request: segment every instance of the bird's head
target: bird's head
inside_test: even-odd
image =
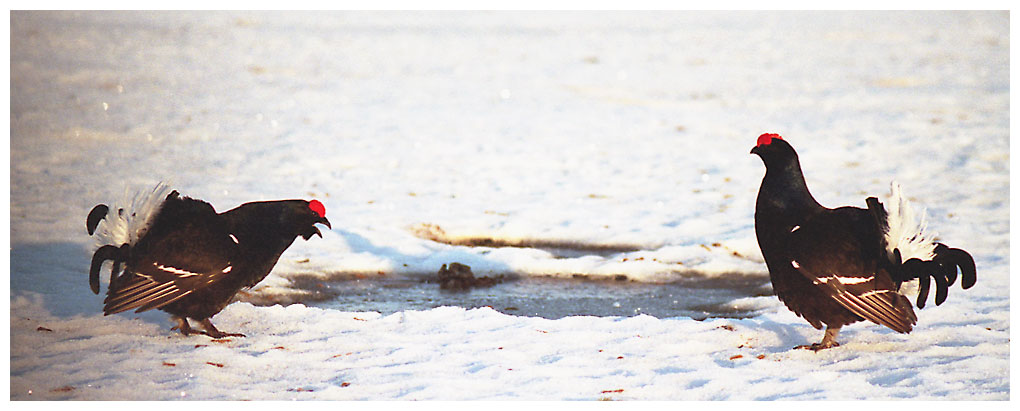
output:
[[[308,240],[314,235],[323,236],[316,224],[322,224],[331,229],[331,225],[329,221],[325,216],[325,207],[320,201],[316,200],[307,201],[303,200],[293,200],[288,203],[289,212],[283,214],[282,218],[287,220],[285,224],[296,229],[298,235]]]
[[[797,163],[797,155],[792,146],[783,139],[780,135],[772,133],[766,133],[759,136],[757,140],[756,146],[751,149],[750,153],[758,155],[762,160],[767,168],[774,166],[784,167],[792,163]]]

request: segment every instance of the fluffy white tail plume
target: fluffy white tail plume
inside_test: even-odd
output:
[[[118,246],[125,243],[134,244],[149,228],[152,218],[156,215],[166,198],[172,190],[167,182],[160,181],[154,188],[147,190],[141,190],[131,197],[126,191],[122,200],[112,204],[106,217],[99,224],[95,238],[97,248],[107,244]]]
[[[887,251],[891,256],[894,249],[899,249],[903,261],[913,258],[918,258],[922,260],[931,260],[934,256],[935,245],[933,241],[935,234],[926,231],[927,225],[925,213],[923,209],[920,214],[920,220],[916,219],[915,212],[913,208],[902,193],[899,184],[893,181],[890,186],[890,195],[885,203],[885,207],[888,214],[888,229],[886,233]]]

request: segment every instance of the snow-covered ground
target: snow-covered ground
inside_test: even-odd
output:
[[[711,12],[181,13],[143,12],[11,13],[10,267],[11,399],[996,399],[1009,399],[1009,14],[1004,12]],[[92,244],[83,222],[90,208],[168,178],[181,193],[207,200],[221,211],[251,200],[315,197],[324,203],[334,230],[294,244],[248,300],[287,299],[295,276],[432,276],[441,264],[458,261],[483,274],[626,276],[633,281],[661,283],[692,275],[767,275],[753,233],[753,205],[764,167],[749,150],[761,132],[779,132],[798,149],[809,186],[822,205],[864,205],[865,196],[886,194],[894,178],[916,204],[927,208],[930,227],[949,245],[970,250],[978,264],[978,284],[966,292],[955,285],[945,305],[918,310],[919,325],[908,336],[865,322],[843,328],[840,347],[818,353],[789,350],[822,335],[772,296],[734,300],[764,313],[748,319],[571,316],[556,320],[503,314],[488,308],[442,307],[385,314],[238,302],[213,318],[219,328],[249,336],[221,341],[176,335],[163,312],[101,316],[101,298],[88,291],[87,272]],[[626,247],[639,251],[561,258],[544,249],[464,247],[431,240],[473,237]]]

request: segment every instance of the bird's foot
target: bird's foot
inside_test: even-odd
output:
[[[793,348],[795,349],[808,349],[817,352],[821,350],[840,346],[838,342],[832,342],[830,343],[817,343],[806,345],[800,345]]]
[[[186,318],[182,317],[173,316],[172,319],[178,323],[170,329],[172,330],[179,330],[184,336],[188,336],[197,332],[191,328],[190,328],[189,324]]]
[[[840,330],[840,327],[827,326],[823,338],[821,342],[808,345],[802,345],[794,347],[794,349],[809,349],[815,352],[822,350],[839,346],[839,344],[836,340]]]
[[[209,319],[205,319],[200,321],[200,323],[205,331],[201,332],[204,334],[215,339],[230,337],[247,337],[243,334],[239,333],[225,333],[220,331],[213,325]]]
[[[232,337],[246,337],[246,335],[239,333],[226,333],[218,331],[213,332],[205,331],[201,331],[200,333],[208,336],[212,338],[217,339]]]

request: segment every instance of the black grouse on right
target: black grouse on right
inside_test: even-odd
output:
[[[836,338],[841,327],[865,319],[902,333],[909,333],[917,319],[910,302],[900,291],[901,283],[919,279],[918,308],[923,308],[932,278],[936,284],[936,306],[945,300],[948,288],[955,282],[959,269],[964,290],[976,283],[976,265],[968,252],[934,242],[924,230],[924,223],[915,223],[912,211],[894,183],[888,211],[874,196],[867,199],[868,209],[852,207],[827,208],[819,204],[808,191],[795,149],[777,134],[761,134],[750,153],[759,155],[767,168],[756,200],[755,229],[758,242],[769,271],[774,291],[789,309],[818,329],[827,326],[821,343],[795,347],[819,350],[837,346]]]

